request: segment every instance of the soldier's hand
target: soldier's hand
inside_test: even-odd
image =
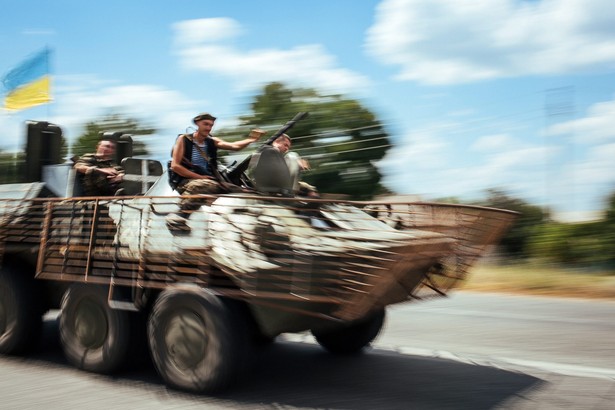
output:
[[[122,181],[123,179],[124,174],[123,173],[119,173],[115,170],[113,171],[115,172],[107,175],[107,180],[112,183],[118,183]]]
[[[301,169],[302,170],[307,171],[311,170],[311,167],[308,160],[301,158],[299,158],[298,161],[297,161]]]
[[[266,132],[260,129],[252,129],[249,134],[249,138],[253,139],[255,141],[259,140]]]
[[[116,169],[112,168],[97,168],[97,172],[103,174],[107,176],[116,176],[118,175],[118,171]]]

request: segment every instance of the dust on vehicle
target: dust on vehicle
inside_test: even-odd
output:
[[[46,123],[28,123],[28,183],[0,185],[0,353],[8,354],[24,353],[38,346],[44,312],[60,308],[60,339],[68,362],[83,370],[109,374],[131,365],[132,359],[149,351],[158,372],[169,386],[192,392],[216,392],[232,384],[249,362],[252,349],[285,333],[311,332],[319,344],[334,355],[359,353],[375,339],[385,323],[386,309],[390,305],[442,296],[462,283],[470,267],[501,238],[516,217],[511,211],[473,206],[415,202],[362,202],[259,195],[253,191],[213,196],[188,218],[189,231],[180,235],[166,227],[165,216],[177,210],[179,197],[169,186],[166,173],[157,161],[123,158],[129,189],[122,197],[80,197],[72,164],[59,163],[60,126]]]

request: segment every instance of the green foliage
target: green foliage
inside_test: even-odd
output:
[[[532,258],[568,266],[602,267],[608,265],[614,261],[613,249],[608,240],[608,233],[604,222],[592,222],[575,224],[551,223],[543,225],[536,229],[528,247],[529,252]]]
[[[4,184],[21,182],[21,174],[19,171],[23,165],[25,161],[25,153],[17,153],[17,154],[0,151],[0,184]]]
[[[535,258],[553,262],[565,262],[571,258],[571,248],[568,239],[571,235],[571,224],[551,223],[539,226],[535,228],[531,238],[529,238],[528,245],[528,254]]]
[[[499,190],[492,189],[488,191],[488,199],[482,205],[511,210],[519,212],[519,217],[511,229],[502,240],[500,244],[505,254],[516,259],[529,259],[546,262],[568,267],[596,269],[613,268],[615,264],[615,192],[609,196],[604,220],[595,222],[579,223],[563,223],[552,221],[548,212],[537,206],[531,205],[520,199],[511,197]]]
[[[88,122],[85,126],[85,130],[77,139],[73,145],[72,149],[75,156],[80,156],[84,154],[94,152],[100,137],[100,132],[121,132],[133,135],[133,156],[148,155],[148,151],[145,144],[135,139],[134,136],[139,136],[150,135],[156,132],[156,129],[147,127],[140,124],[138,120],[126,117],[120,114],[115,114],[111,113],[99,120]]]
[[[519,216],[509,231],[502,239],[500,243],[500,247],[505,254],[514,258],[525,258],[529,256],[528,251],[528,242],[536,229],[548,220],[549,214],[540,207],[532,205],[521,199],[511,197],[503,191],[498,189],[487,190],[487,200],[478,204],[480,205],[514,211],[519,213]]]
[[[241,126],[235,129],[223,131],[217,134],[225,139],[229,136],[247,133],[249,129],[257,127],[269,130],[270,135],[291,119],[299,112],[309,112],[309,117],[297,123],[288,133],[293,140],[292,150],[309,160],[312,170],[304,174],[305,181],[316,186],[321,193],[343,194],[355,199],[367,199],[376,194],[388,192],[381,183],[381,174],[373,163],[383,157],[390,146],[389,137],[383,126],[373,113],[356,100],[343,97],[339,95],[321,95],[311,89],[289,89],[279,83],[273,83],[264,87],[263,93],[255,97],[251,106],[252,114],[241,118]]]
[[[464,203],[460,198],[453,196],[448,196],[446,197],[440,197],[435,200],[436,202],[452,204],[460,204]]]
[[[606,199],[605,215],[602,235],[605,254],[609,255],[609,265],[615,267],[615,189]]]
[[[615,191],[614,191],[607,197],[606,201],[605,214],[605,222],[613,228],[615,228]]]
[[[26,156],[25,152],[27,143],[27,133],[28,127],[24,123],[23,146],[23,151],[17,152],[7,152],[0,150],[0,184],[20,183],[24,182],[24,175],[26,164]],[[62,162],[66,158],[68,151],[67,142],[63,135],[60,141],[60,158]]]

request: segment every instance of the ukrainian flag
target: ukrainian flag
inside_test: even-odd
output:
[[[46,103],[51,102],[50,89],[49,56],[49,49],[45,49],[29,58],[6,74],[2,81],[7,91],[5,99],[5,108],[11,110],[19,110]]]

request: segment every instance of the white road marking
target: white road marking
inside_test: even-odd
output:
[[[394,347],[380,346],[376,345],[375,347],[380,349],[392,351],[406,355],[426,357],[439,358],[465,363],[500,368],[506,370],[514,370],[519,371],[519,368],[530,368],[548,372],[570,376],[595,378],[615,380],[615,369],[551,362],[501,357],[482,356],[484,357],[460,355],[452,352],[406,347]]]
[[[533,321],[556,322],[582,324],[605,324],[612,325],[614,322],[604,320],[588,318],[575,318],[556,316],[548,316],[532,314],[505,313],[501,312],[446,308],[423,308],[415,310],[417,311],[427,312],[431,314],[438,314],[458,316],[466,316],[492,318],[505,319],[511,319]]]
[[[527,369],[533,369],[551,373],[559,374],[576,377],[606,379],[615,381],[615,369],[550,362],[502,357],[462,355],[447,351],[398,346],[390,346],[376,343],[372,346],[376,349],[389,351],[405,355],[423,357],[444,359],[466,364],[492,367],[504,370],[525,373]],[[318,344],[311,335],[304,333],[302,334],[284,334],[284,340],[295,342],[313,344]]]

